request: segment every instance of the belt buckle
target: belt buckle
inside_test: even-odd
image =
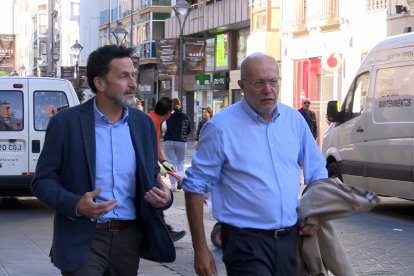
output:
[[[112,223],[113,221],[111,220],[109,220],[108,223],[108,230],[112,232],[115,232],[120,231],[119,228],[119,227],[116,229],[112,229]],[[114,222],[115,226],[116,224],[115,220]]]
[[[275,239],[281,238],[282,237],[286,235],[289,231],[289,230],[285,228],[280,228],[282,229],[278,229],[274,231],[274,235],[273,235]]]

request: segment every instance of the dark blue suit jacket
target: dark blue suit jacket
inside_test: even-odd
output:
[[[35,175],[31,185],[33,194],[50,207],[55,210],[53,241],[51,251],[51,260],[61,271],[74,271],[80,268],[86,260],[94,234],[96,223],[85,217],[76,217],[76,204],[84,193],[92,191],[94,186],[96,166],[95,127],[93,98],[85,103],[66,110],[62,110],[51,119],[48,125],[43,149],[38,162]],[[151,118],[143,112],[130,107],[128,120],[132,141],[136,155],[137,164],[136,179],[137,191],[135,204],[137,217],[144,231],[144,236],[140,254],[142,258],[160,262],[171,262],[175,260],[175,248],[171,240],[168,230],[160,218],[156,209],[146,202],[143,197],[146,191],[155,186],[159,186],[156,177],[159,172],[156,135],[155,128]]]

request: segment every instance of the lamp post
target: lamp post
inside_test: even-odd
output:
[[[191,5],[186,1],[184,0],[178,0],[176,4],[173,8],[174,11],[178,20],[180,29],[179,42],[180,55],[179,66],[179,75],[180,87],[178,93],[178,98],[182,101],[184,87],[183,84],[183,74],[184,70],[183,65],[184,52],[183,37],[183,33],[186,20],[192,9]],[[182,21],[181,16],[184,17]]]
[[[76,84],[77,86],[76,91],[79,97],[81,90],[79,68],[79,58],[80,54],[83,49],[83,46],[76,40],[75,44],[74,44],[70,47],[73,52],[75,55],[75,68],[76,80]],[[81,100],[81,97],[80,98]]]
[[[42,56],[43,55],[39,55],[36,59],[38,72],[38,76],[41,77],[41,65],[43,64],[44,60]]]
[[[121,46],[128,33],[128,31],[124,28],[123,28],[121,23],[117,22],[117,24],[113,29],[111,33],[112,33],[116,40],[116,44]]]

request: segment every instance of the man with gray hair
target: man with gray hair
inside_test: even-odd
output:
[[[260,53],[256,53],[246,57],[241,66],[241,79],[238,83],[245,97],[239,102],[219,112],[204,127],[191,166],[186,172],[187,177],[182,184],[185,192],[187,212],[195,254],[194,266],[198,275],[212,275],[217,273],[214,258],[209,249],[205,237],[203,221],[203,195],[211,191],[213,217],[222,223],[223,259],[228,275],[258,275],[262,276],[287,275],[296,275],[296,253],[299,235],[314,235],[318,229],[318,225],[306,225],[299,229],[297,211],[301,177],[301,166],[303,166],[304,178],[306,184],[328,177],[324,159],[306,123],[295,109],[278,102],[281,79],[278,65],[273,57]]]

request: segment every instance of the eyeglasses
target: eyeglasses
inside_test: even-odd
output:
[[[306,102],[302,102],[305,104],[310,104],[310,102],[308,101]]]
[[[266,80],[255,80],[251,81],[243,80],[245,81],[251,85],[255,88],[259,89],[264,87],[266,83],[273,87],[275,87],[279,86],[281,82],[281,78],[272,78],[274,79]]]

